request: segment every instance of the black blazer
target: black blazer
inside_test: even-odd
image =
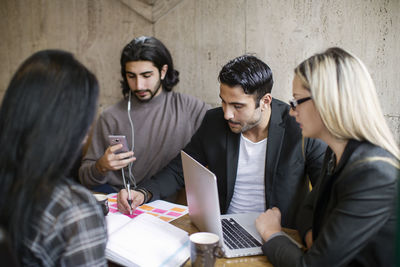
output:
[[[265,184],[266,208],[277,206],[282,212],[283,226],[295,228],[296,215],[301,203],[309,191],[308,175],[314,185],[320,173],[326,145],[320,141],[306,138],[302,138],[301,131],[294,119],[289,116],[289,106],[281,101],[273,99],[271,105],[271,115],[267,143],[265,178]],[[203,165],[208,167],[217,177],[218,189],[221,213],[226,213],[233,195],[237,171],[240,141],[240,134],[236,134],[231,131],[224,117],[222,108],[215,108],[207,112],[200,127],[194,135],[189,143],[183,150]],[[154,198],[165,198],[173,194],[184,185],[180,154],[164,168],[151,179],[140,184],[152,192]]]
[[[304,237],[305,233],[312,228],[313,232],[313,245],[305,254],[283,236],[274,237],[263,245],[263,251],[274,266],[390,266],[394,266],[396,227],[396,212],[397,186],[400,164],[391,154],[381,148],[366,142],[361,143],[350,139],[343,154],[338,166],[332,174],[328,173],[328,164],[332,151],[328,148],[323,170],[325,176],[320,179],[305,203],[299,217],[300,234]]]

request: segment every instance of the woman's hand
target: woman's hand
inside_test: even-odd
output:
[[[267,210],[259,216],[256,220],[256,228],[262,237],[264,241],[266,240],[273,234],[281,231],[281,214],[280,210],[276,207],[272,207],[274,208]]]

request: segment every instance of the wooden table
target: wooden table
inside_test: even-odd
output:
[[[272,267],[273,265],[269,263],[266,257],[261,255],[262,256],[253,256],[234,258],[218,258],[216,262],[215,266],[219,267],[226,266],[255,266]],[[189,215],[186,215],[170,223],[186,231],[190,234],[195,233],[199,231],[196,226],[192,224],[190,220]],[[298,232],[295,230],[285,228],[282,230],[294,239],[300,243],[300,238]],[[191,266],[190,259],[183,266]]]

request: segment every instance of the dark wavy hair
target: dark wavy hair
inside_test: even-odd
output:
[[[56,185],[62,180],[76,158],[81,146],[95,115],[98,95],[98,83],[95,76],[68,52],[57,50],[45,50],[35,53],[23,62],[12,78],[4,97],[0,110],[0,223],[8,231],[14,250],[18,256],[21,252],[23,239],[27,234],[32,222],[31,216],[37,217],[38,206],[47,203]]]
[[[162,42],[155,38],[151,37],[142,36],[132,40],[132,41],[125,46],[122,52],[120,62],[122,79],[121,81],[122,93],[125,99],[128,97],[130,89],[127,81],[125,68],[127,63],[133,61],[149,61],[153,63],[160,73],[163,66],[167,64],[168,68],[165,78],[161,82],[163,89],[167,91],[171,91],[175,85],[179,82],[179,72],[173,68],[173,61],[169,51]]]
[[[255,95],[256,109],[259,105],[259,100],[267,93],[271,93],[273,85],[273,79],[272,72],[268,65],[256,57],[251,55],[242,55],[228,62],[221,70],[218,77],[219,82],[227,85],[231,87],[237,86],[241,86],[243,89],[245,94]]]

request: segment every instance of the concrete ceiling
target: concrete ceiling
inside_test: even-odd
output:
[[[140,15],[151,23],[155,23],[159,19],[184,0],[120,0],[123,4],[130,8],[131,10]]]

